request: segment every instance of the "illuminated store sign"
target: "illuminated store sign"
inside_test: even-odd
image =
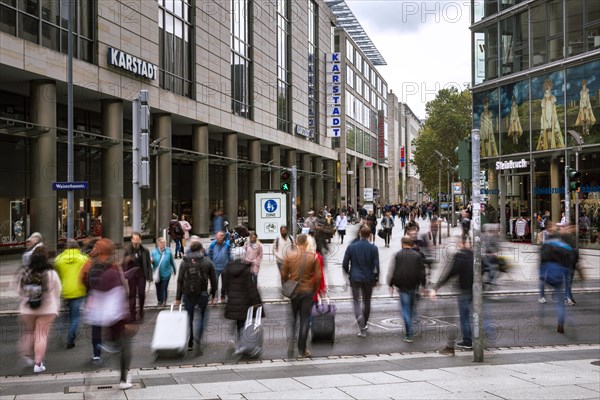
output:
[[[158,66],[143,60],[137,57],[114,48],[108,48],[108,64],[124,69],[138,76],[144,77],[152,80],[156,80],[158,75]]]
[[[513,160],[501,162],[503,161],[500,161],[496,162],[496,170],[517,169],[523,168],[527,168],[529,164],[529,162],[524,159],[523,159],[519,161],[511,161]]]
[[[339,52],[334,53],[327,53],[326,57],[327,93],[327,137],[341,137],[341,119],[342,115],[341,96],[342,91],[341,88],[342,83],[341,76],[341,57]]]

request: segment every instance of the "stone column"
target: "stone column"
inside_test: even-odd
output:
[[[170,114],[155,114],[153,126],[151,131],[156,139],[163,139],[160,143],[161,147],[168,148],[170,151],[158,154],[157,169],[158,178],[157,197],[157,220],[158,226],[157,237],[162,235],[162,230],[168,228],[172,213],[172,156],[171,149],[172,143],[171,139],[172,135],[172,123]]]
[[[360,170],[360,174],[358,182],[359,189],[358,192],[359,198],[356,200],[360,203],[364,205],[365,203],[364,197],[363,192],[364,194],[364,188],[368,186],[366,186],[367,172],[368,174],[367,168],[364,167],[364,160],[360,159],[357,159],[357,166]]]
[[[237,163],[232,163],[226,166],[224,179],[223,183],[225,188],[224,192],[225,196],[224,203],[224,212],[229,221],[233,226],[237,225],[238,201],[238,168]],[[237,133],[232,132],[223,134],[224,156],[231,159],[237,160],[238,156],[237,142]],[[249,209],[247,211],[249,216],[253,211]]]
[[[312,207],[314,210],[312,187],[311,181],[312,175],[308,172],[312,171],[311,162],[312,155],[308,153],[301,154],[301,168],[304,172],[304,175],[301,180],[300,199],[300,203],[303,217]]]
[[[353,172],[350,176],[350,180],[349,189],[347,200],[347,205],[351,205],[357,212],[356,204],[357,202],[356,195],[356,188],[358,184],[358,174],[359,174],[357,162],[356,161],[356,157],[352,156],[349,156],[350,168]]]
[[[269,160],[273,160],[271,163],[272,166],[270,174],[270,185],[269,190],[274,190],[279,191],[280,189],[281,182],[280,178],[281,170],[280,168],[274,168],[281,165],[281,160],[280,145],[269,145],[268,150]]]
[[[325,177],[320,173],[324,170],[323,165],[323,161],[321,157],[313,157],[313,171],[317,174],[314,180],[314,197],[313,195],[315,209],[317,212],[322,209],[324,205],[327,205],[330,210],[331,208],[331,204],[325,204],[324,199],[324,181]]]
[[[31,160],[33,174],[31,182],[30,211],[30,229],[27,235],[37,231],[43,235],[45,244],[52,252],[56,251],[58,214],[57,209],[57,193],[52,188],[52,183],[57,180],[56,139],[56,86],[54,81],[48,80],[38,80],[30,82],[30,102],[32,123],[41,125],[50,129],[32,141],[32,156]]]
[[[560,188],[562,179],[560,178],[565,175],[562,166],[557,159],[553,159],[550,166],[550,184],[551,188]],[[551,220],[556,223],[560,222],[561,216],[561,193],[553,193],[550,195],[551,205]]]
[[[349,189],[350,191],[348,180],[352,178],[355,175],[348,175],[348,170],[352,170],[348,166],[348,162],[349,158],[346,152],[340,152],[338,154],[340,165],[339,177],[340,181],[340,185],[338,202],[341,207],[349,205]]]
[[[102,162],[103,166],[102,171],[102,228],[103,236],[111,240],[117,245],[122,244],[124,235],[123,226],[123,187],[124,183],[123,174],[123,104],[121,100],[103,100],[101,104],[102,110],[102,130],[104,135],[112,139],[117,139],[119,143],[108,148],[103,151]]]
[[[261,166],[256,166],[248,171],[249,197],[248,224],[251,229],[256,230],[256,211],[255,192],[261,189]],[[260,163],[261,159],[261,139],[254,139],[252,140],[248,140],[248,145],[249,161],[253,162]]]
[[[209,193],[210,189],[209,180],[209,162],[208,157],[198,160],[193,163],[192,184],[193,197],[192,198],[192,211],[193,215],[192,228],[193,232],[203,237],[209,236],[210,215],[209,212]],[[192,142],[193,150],[200,153],[205,154],[209,154],[209,132],[208,125],[194,125],[192,133]]]
[[[324,168],[328,176],[324,182],[324,202],[330,209],[333,207],[337,208],[340,204],[339,197],[338,199],[334,192],[336,187],[336,162],[332,160],[326,160],[324,163]]]

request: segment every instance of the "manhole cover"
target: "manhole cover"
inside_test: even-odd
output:
[[[71,386],[65,388],[65,393],[75,393],[96,392],[116,390],[119,390],[119,383],[115,384],[98,385],[80,386]],[[138,389],[142,388],[141,383],[133,383],[131,389]]]
[[[600,366],[600,361],[593,361],[595,362],[591,362],[591,364],[596,366]]]
[[[382,326],[383,325],[397,327],[402,327],[404,326],[404,322],[402,318],[388,318],[390,319],[385,319],[381,321]],[[432,319],[421,317],[419,318],[414,320],[412,324],[430,325],[434,325],[438,324],[438,322]]]

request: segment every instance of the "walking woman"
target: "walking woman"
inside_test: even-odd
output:
[[[251,271],[253,280],[256,286],[259,271],[263,256],[263,247],[262,243],[258,239],[256,232],[251,232],[249,238],[249,239],[245,245],[245,261],[251,265]]]
[[[390,240],[392,233],[392,232],[394,225],[394,221],[392,217],[391,216],[390,211],[387,211],[381,221],[381,223],[383,230],[385,244],[385,248],[390,246]]]
[[[168,291],[168,287],[171,276],[176,275],[176,270],[174,262],[174,258],[170,248],[166,247],[166,243],[164,237],[159,237],[156,243],[157,247],[152,251],[151,258],[153,272],[153,276],[156,277],[156,271],[158,268],[158,273],[159,281],[155,280],[157,296],[158,306],[165,306],[167,301]]]
[[[346,233],[347,223],[348,225],[348,220],[344,212],[342,212],[336,217],[335,226],[337,232],[340,237],[340,244],[343,244],[344,237]]]
[[[60,298],[62,288],[60,278],[49,262],[46,247],[42,245],[35,248],[29,259],[29,264],[22,269],[18,281],[18,293],[21,298],[20,309],[20,317],[25,330],[24,340],[20,341],[20,350],[24,364],[28,367],[33,367],[33,373],[40,373],[46,370],[44,360],[51,326],[59,313],[61,303]]]

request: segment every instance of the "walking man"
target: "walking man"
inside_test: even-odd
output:
[[[136,299],[139,298],[139,320],[144,320],[145,291],[146,282],[152,282],[152,264],[150,258],[150,252],[142,244],[141,234],[138,232],[133,232],[131,236],[131,241],[126,247],[124,255],[123,268],[124,274],[128,282],[129,292],[129,298],[130,322],[136,322]]]
[[[213,263],[215,270],[217,282],[229,262],[230,242],[225,240],[225,232],[220,231],[217,232],[215,240],[209,245],[208,255]],[[221,303],[225,303],[226,297],[224,278],[222,278],[221,287]]]
[[[354,312],[358,326],[360,330],[358,336],[362,338],[366,337],[366,332],[368,328],[368,321],[370,314],[371,299],[373,286],[378,284],[380,268],[379,261],[379,257],[377,248],[369,243],[369,238],[371,234],[371,230],[370,226],[362,225],[359,232],[360,240],[352,243],[346,250],[342,265],[344,272],[348,275],[352,291]],[[362,308],[359,302],[359,296],[362,296]]]
[[[407,343],[412,343],[414,333],[412,323],[413,311],[415,304],[416,296],[420,286],[424,287],[426,283],[426,277],[423,259],[419,253],[415,252],[412,248],[412,238],[405,236],[401,239],[402,249],[395,256],[390,266],[387,278],[387,283],[389,287],[390,295],[393,295],[394,287],[398,290],[400,297],[400,301],[405,327],[405,333],[403,341]]]

